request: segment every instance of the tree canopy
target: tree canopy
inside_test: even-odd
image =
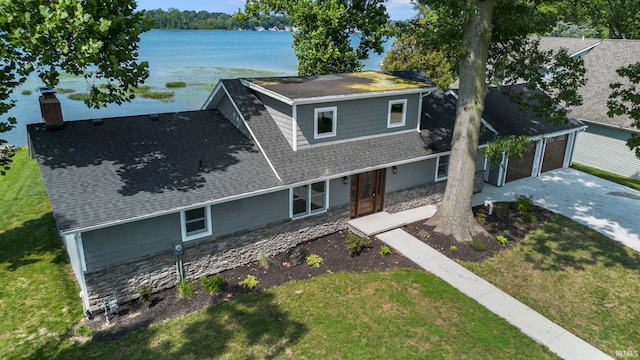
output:
[[[247,0],[244,12],[235,15],[239,20],[247,20],[248,16],[266,16],[272,14],[287,14],[298,31],[293,33],[293,47],[298,60],[297,68],[299,75],[312,75],[360,71],[364,66],[363,60],[367,59],[371,50],[381,55],[384,49],[383,42],[385,37],[382,31],[388,19],[384,2],[375,0],[332,0],[318,1],[306,0],[302,1],[288,0]]]
[[[609,110],[608,114],[610,117],[624,115],[628,115],[633,121],[632,126],[640,131],[640,62],[618,69],[617,72],[623,79],[628,80],[624,83],[615,83],[610,85],[613,91],[610,96],[608,103]],[[631,150],[635,152],[636,157],[640,160],[640,134],[634,132],[627,141],[627,145]]]
[[[206,11],[181,11],[175,8],[171,8],[166,11],[159,9],[146,11],[146,17],[153,20],[153,29],[191,29],[200,30],[204,29],[231,30],[241,28],[254,30],[256,27],[271,28],[276,27],[280,29],[284,29],[292,25],[290,19],[285,16],[271,16],[249,19],[242,24],[238,21],[228,14],[216,12],[211,13]]]
[[[6,114],[16,103],[10,98],[13,91],[27,80],[28,76],[35,73],[46,87],[53,88],[58,84],[61,72],[84,77],[87,82],[89,94],[86,104],[93,107],[101,107],[108,103],[121,103],[133,98],[133,88],[143,83],[148,76],[148,63],[137,61],[139,36],[150,27],[142,12],[136,12],[136,2],[132,0],[109,1],[101,0],[73,0],[59,1],[29,0],[0,0],[0,115]],[[0,122],[0,132],[8,131],[17,123],[14,117]],[[3,156],[3,167],[7,166],[8,160]],[[0,138],[0,145],[6,142]]]

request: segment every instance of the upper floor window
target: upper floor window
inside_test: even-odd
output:
[[[314,183],[296,187],[291,190],[291,214],[293,218],[301,217],[319,212],[323,212],[327,208],[326,193],[326,182],[324,181]]]
[[[336,135],[337,119],[337,107],[327,107],[325,108],[318,108],[314,110],[314,138],[319,138],[335,136]]]
[[[211,218],[210,207],[204,207],[187,210],[181,212],[181,217],[183,241],[193,240],[194,239],[209,235],[212,233],[211,226]]]
[[[436,181],[440,180],[444,180],[447,179],[448,174],[449,162],[449,155],[445,155],[438,157],[437,163],[436,180]]]
[[[406,117],[407,99],[402,99],[400,100],[392,100],[389,102],[388,121],[387,125],[389,128],[393,127],[397,127],[404,126],[406,122]]]

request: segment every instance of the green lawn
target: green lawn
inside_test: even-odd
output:
[[[247,296],[191,314],[179,319],[152,326],[118,341],[107,343],[67,343],[55,357],[63,359],[107,358],[112,359],[259,359],[267,358],[320,359],[532,359],[556,358],[546,348],[538,344],[510,325],[433,275],[417,270],[400,269],[387,272],[347,273],[329,273],[306,281],[294,282],[256,294]]]
[[[576,169],[590,174],[634,189],[640,190],[640,181],[633,179],[625,177],[601,170],[597,169],[584,165],[575,163],[570,166]]]
[[[532,308],[612,356],[619,350],[640,351],[640,299],[640,253],[622,246],[602,235],[565,217],[559,215],[535,232],[530,233],[526,240],[490,259],[481,263],[463,263],[466,267]]]
[[[45,352],[51,347],[55,348],[59,339],[64,338],[71,328],[82,317],[82,307],[78,295],[79,289],[66,258],[66,254],[58,237],[50,205],[40,172],[35,161],[29,160],[27,149],[23,148],[16,153],[13,166],[6,176],[0,176],[0,249],[0,331],[0,354],[7,359],[29,357]]]

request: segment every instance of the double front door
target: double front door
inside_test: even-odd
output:
[[[381,169],[355,175],[351,175],[351,218],[366,215],[383,210],[384,204],[384,200],[386,173],[386,169]]]

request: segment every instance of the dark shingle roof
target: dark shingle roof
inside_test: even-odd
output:
[[[46,184],[60,231],[77,229],[164,211],[281,185],[263,156],[251,141],[245,137],[216,110],[204,110],[179,113],[160,114],[158,121],[152,121],[149,116],[139,116],[105,119],[103,125],[95,126],[91,120],[66,122],[64,131],[45,131],[43,124],[28,125],[29,136]]]
[[[617,69],[640,61],[640,40],[608,39],[599,40],[595,39],[565,38],[552,38],[542,37],[539,45],[543,49],[557,49],[563,47],[570,49],[570,53],[580,46],[587,47],[600,40],[600,43],[583,56],[586,71],[587,84],[579,90],[583,98],[583,104],[570,109],[573,115],[581,120],[609,125],[624,128],[631,128],[632,120],[627,116],[617,116],[611,119],[607,115],[607,101],[611,91],[609,84],[623,81],[616,72]]]

